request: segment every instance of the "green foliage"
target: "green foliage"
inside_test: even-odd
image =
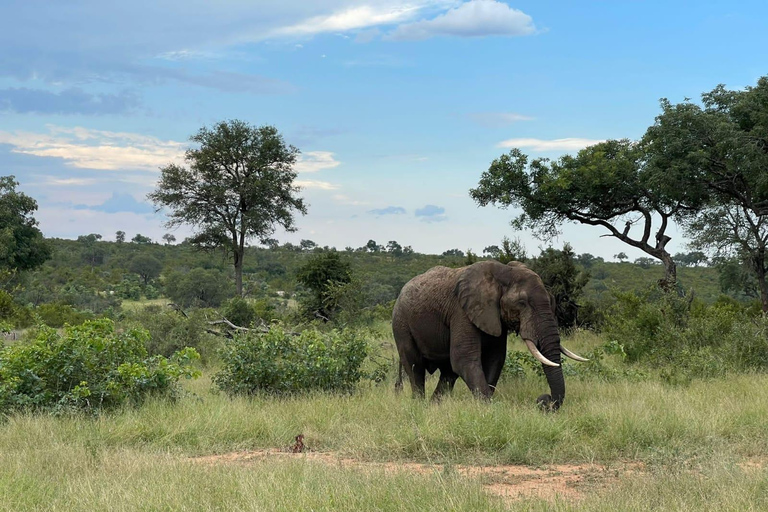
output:
[[[174,272],[165,277],[164,288],[166,295],[179,305],[185,307],[219,307],[225,299],[233,294],[231,282],[224,278],[221,272],[211,269],[195,268],[186,273]]]
[[[351,264],[337,252],[331,251],[312,256],[298,271],[296,280],[310,290],[312,294],[303,299],[303,309],[311,315],[317,312],[326,318],[330,318],[340,310],[343,295],[346,291],[345,286],[352,283],[352,275]]]
[[[661,296],[651,294],[639,295],[628,293],[617,293],[617,301],[607,320],[605,331],[608,337],[623,345],[629,362],[637,362],[663,369],[663,375],[669,380],[675,382],[686,382],[695,377],[713,377],[722,375],[730,371],[768,370],[768,318],[750,315],[747,309],[733,301],[724,300],[708,306],[700,302],[668,294]]]
[[[171,164],[161,169],[161,176],[156,190],[147,196],[157,205],[168,208],[169,226],[190,224],[197,230],[190,242],[204,248],[223,248],[233,256],[238,295],[242,295],[242,271],[245,241],[254,238],[264,241],[280,226],[288,231],[294,230],[294,211],[306,214],[306,207],[293,183],[297,175],[293,168],[297,161],[299,149],[286,144],[276,128],[268,125],[255,127],[239,120],[217,122],[212,128],[203,127],[189,139],[195,145],[187,150],[185,158],[188,167]]]
[[[133,330],[118,334],[110,320],[101,319],[75,327],[67,327],[62,335],[49,328],[42,328],[31,343],[13,345],[0,350],[0,412],[47,410],[58,412],[73,410],[93,411],[104,408],[111,408],[128,403],[140,403],[149,395],[171,395],[180,377],[192,378],[198,374],[190,365],[198,356],[194,349],[185,349],[175,354],[169,359],[160,356],[148,357],[145,347],[148,337],[147,331]]]
[[[69,325],[73,326],[81,324],[87,320],[92,319],[93,315],[76,310],[71,305],[59,303],[41,304],[35,311],[44,325],[54,328],[60,328],[65,325]]]
[[[556,306],[555,310],[559,326],[564,329],[574,326],[577,322],[579,306],[578,302],[590,277],[588,272],[580,271],[575,262],[575,253],[567,242],[560,251],[551,247],[545,248],[537,258],[528,262],[528,266],[540,276],[547,289],[555,298]]]
[[[174,353],[186,347],[194,348],[201,356],[202,362],[206,363],[216,357],[216,353],[222,344],[220,338],[207,332],[208,325],[204,315],[205,311],[197,310],[192,312],[186,317],[179,312],[155,305],[150,305],[127,314],[121,323],[126,327],[146,330],[150,336],[144,341],[148,354],[169,357]]]
[[[214,376],[215,385],[229,394],[250,394],[262,391],[280,394],[314,390],[331,391],[348,391],[355,387],[363,376],[361,367],[368,353],[368,344],[360,333],[350,330],[322,332],[313,329],[304,331],[298,335],[289,334],[279,325],[273,325],[267,333],[236,333],[221,353],[224,368]]]
[[[129,265],[130,271],[138,275],[142,280],[145,286],[152,280],[160,276],[163,266],[161,262],[156,258],[147,254],[137,254],[131,261]]]
[[[223,307],[222,312],[225,318],[236,325],[244,327],[250,327],[257,319],[256,311],[249,302],[241,297],[234,297],[226,302]]]
[[[29,270],[40,266],[51,257],[52,251],[50,246],[37,227],[37,222],[32,215],[37,209],[37,202],[25,194],[16,190],[18,183],[13,176],[0,176],[0,269],[19,270]]]
[[[647,378],[647,373],[624,364],[627,358],[623,345],[615,341],[611,341],[580,354],[590,360],[586,362],[573,362],[567,358],[562,358],[563,373],[568,379],[572,377],[587,380],[597,380],[609,382],[625,379],[635,380]],[[507,378],[524,379],[528,375],[536,375],[543,378],[544,374],[541,364],[528,352],[512,350],[508,352],[503,372]]]

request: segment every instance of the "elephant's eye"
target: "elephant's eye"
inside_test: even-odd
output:
[[[527,300],[523,299],[519,299],[518,298],[517,303],[519,307],[523,307],[527,306]]]

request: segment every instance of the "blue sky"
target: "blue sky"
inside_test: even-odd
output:
[[[156,182],[161,165],[180,161],[188,138],[202,126],[238,117],[255,125],[272,124],[303,153],[297,170],[310,213],[298,219],[298,233],[276,235],[283,242],[309,238],[322,245],[359,247],[372,238],[382,245],[393,239],[418,251],[438,253],[453,248],[478,252],[506,236],[519,237],[534,254],[543,243],[508,226],[515,212],[477,207],[467,194],[493,159],[515,146],[534,156],[555,157],[607,138],[638,138],[653,121],[661,97],[678,102],[724,84],[735,89],[755,84],[768,70],[768,4],[763,1],[507,2],[492,0],[319,0],[133,1],[129,2],[4,0],[0,10],[0,175],[15,174],[23,190],[39,201],[37,217],[45,235],[70,238],[96,232],[111,240],[117,230],[159,239],[167,231],[144,199]],[[577,250],[610,258],[621,250],[633,258],[645,255],[602,235],[602,229],[567,224],[555,245],[568,241]],[[673,232],[672,252],[685,249],[683,237]],[[191,232],[182,227],[173,233],[179,241]]]

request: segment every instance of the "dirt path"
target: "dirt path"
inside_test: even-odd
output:
[[[639,464],[626,464],[610,467],[595,464],[573,465],[550,465],[537,468],[514,465],[488,466],[458,465],[450,467],[464,476],[478,480],[487,491],[509,501],[530,497],[535,497],[551,500],[558,496],[572,501],[580,499],[588,490],[606,486],[618,480],[622,475],[639,470]],[[193,458],[195,462],[210,464],[235,463],[250,463],[273,459],[301,459],[341,467],[369,470],[382,470],[387,473],[402,472],[410,472],[422,474],[442,473],[446,466],[439,464],[432,465],[412,462],[370,462],[341,457],[331,452],[316,452],[294,453],[277,450],[253,450]]]

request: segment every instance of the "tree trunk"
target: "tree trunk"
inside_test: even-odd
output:
[[[665,268],[665,275],[663,279],[659,281],[659,285],[662,289],[664,291],[668,293],[674,291],[676,288],[677,279],[676,270],[676,264],[672,259],[671,255],[664,251],[660,258]]]
[[[238,296],[242,297],[243,293],[243,280],[242,276],[243,258],[243,251],[234,250],[234,263],[236,286],[236,291]]]
[[[755,270],[760,290],[762,311],[764,314],[768,313],[768,284],[766,281],[766,270],[765,266],[764,261],[756,261]]]

